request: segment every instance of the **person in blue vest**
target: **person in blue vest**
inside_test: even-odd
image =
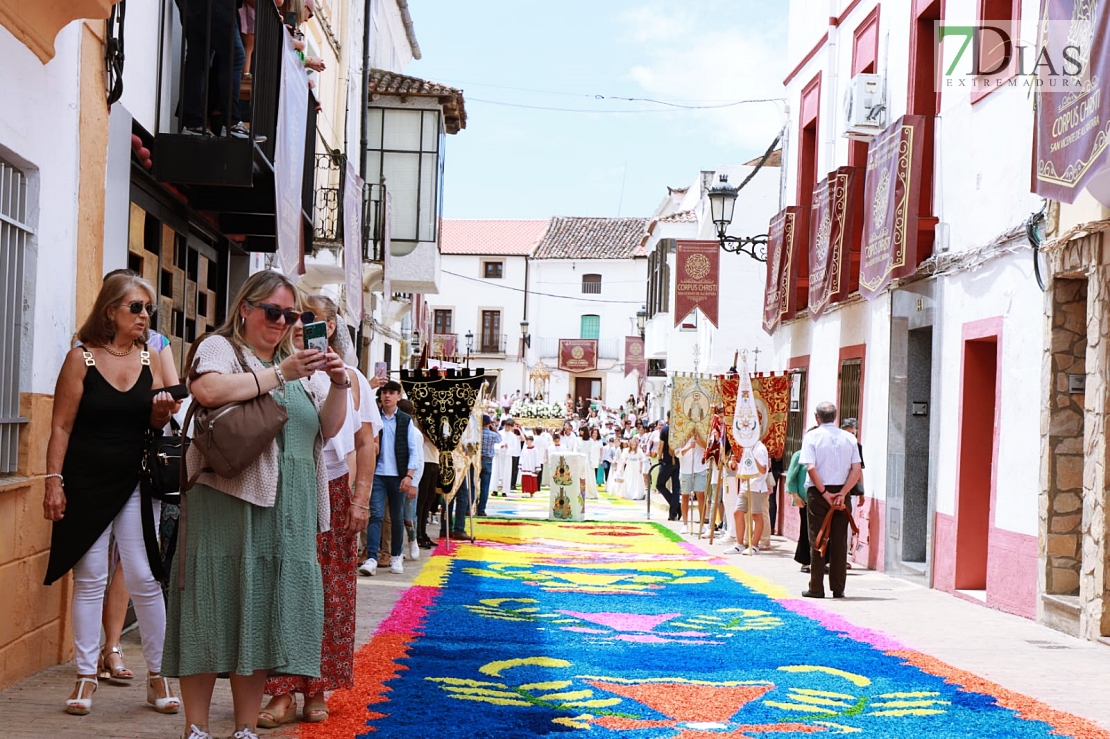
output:
[[[399,382],[391,380],[385,383],[379,391],[383,429],[379,432],[378,455],[370,502],[370,515],[367,531],[367,558],[358,569],[362,575],[375,575],[377,568],[376,554],[380,543],[385,506],[388,501],[391,520],[391,549],[390,572],[397,574],[403,574],[404,516],[404,505],[406,498],[415,496],[424,467],[423,440],[412,421],[412,417],[397,408],[403,390]]]

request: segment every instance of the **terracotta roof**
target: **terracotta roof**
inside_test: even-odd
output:
[[[775,167],[781,167],[782,151],[780,147],[772,152],[764,166]],[[762,158],[762,154],[749,161],[744,163],[744,166],[757,166]]]
[[[414,77],[398,74],[386,70],[372,69],[369,75],[369,91],[371,95],[388,95],[402,97],[436,97],[443,109],[446,133],[453,134],[466,127],[466,113],[462,90]]]
[[[548,220],[485,220],[443,219],[441,223],[440,253],[460,255],[529,255],[543,236],[548,226]]]
[[[678,211],[657,219],[662,223],[693,223],[698,221],[697,216],[696,209],[687,209],[689,210]]]
[[[642,240],[650,220],[642,218],[602,218],[557,216],[552,218],[546,234],[533,253],[533,259],[616,259],[643,256]]]

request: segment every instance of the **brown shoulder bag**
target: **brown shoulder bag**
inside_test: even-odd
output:
[[[181,491],[185,492],[194,486],[201,473],[210,472],[224,478],[236,477],[257,460],[272,443],[289,418],[286,409],[275,400],[271,393],[265,393],[252,399],[230,403],[217,408],[208,408],[193,400],[184,422],[182,432]],[[207,465],[190,476],[187,469],[187,448],[194,443]],[[251,372],[237,346],[235,350],[243,372]]]

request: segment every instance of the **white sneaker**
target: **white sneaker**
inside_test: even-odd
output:
[[[360,565],[358,569],[359,574],[367,576],[375,576],[378,565],[376,558],[369,558]]]
[[[733,545],[728,551],[729,553],[734,554],[740,554],[744,551],[737,545]]]
[[[404,571],[403,566],[403,556],[391,556],[390,572],[394,574],[403,574]]]
[[[414,561],[419,559],[420,555],[420,549],[417,541],[411,541],[409,548],[409,558]]]
[[[741,553],[742,555],[749,556],[755,554],[757,550],[754,549],[750,547],[744,549]]]
[[[689,532],[689,528],[687,526],[683,526],[680,531],[679,530],[680,535],[687,535],[691,532]]]

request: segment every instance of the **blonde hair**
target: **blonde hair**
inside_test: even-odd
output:
[[[229,304],[227,314],[223,324],[214,330],[203,335],[193,343],[186,361],[186,366],[191,368],[196,351],[202,341],[213,335],[223,336],[238,348],[250,347],[243,334],[243,321],[240,315],[241,308],[245,303],[252,307],[267,298],[282,287],[289,289],[294,298],[294,308],[298,310],[302,300],[301,293],[290,279],[282,273],[271,270],[265,270],[253,274],[244,282],[234,300]],[[292,341],[291,326],[287,325],[285,334],[275,349],[275,358],[288,356],[296,352]]]
[[[90,313],[78,332],[77,338],[84,345],[100,345],[111,342],[115,336],[115,323],[107,313],[111,308],[118,307],[127,295],[135,288],[140,288],[146,292],[151,303],[155,303],[158,298],[152,284],[135,274],[118,271],[109,274],[105,279]],[[145,343],[149,340],[149,319],[148,326],[140,336],[140,340]]]

